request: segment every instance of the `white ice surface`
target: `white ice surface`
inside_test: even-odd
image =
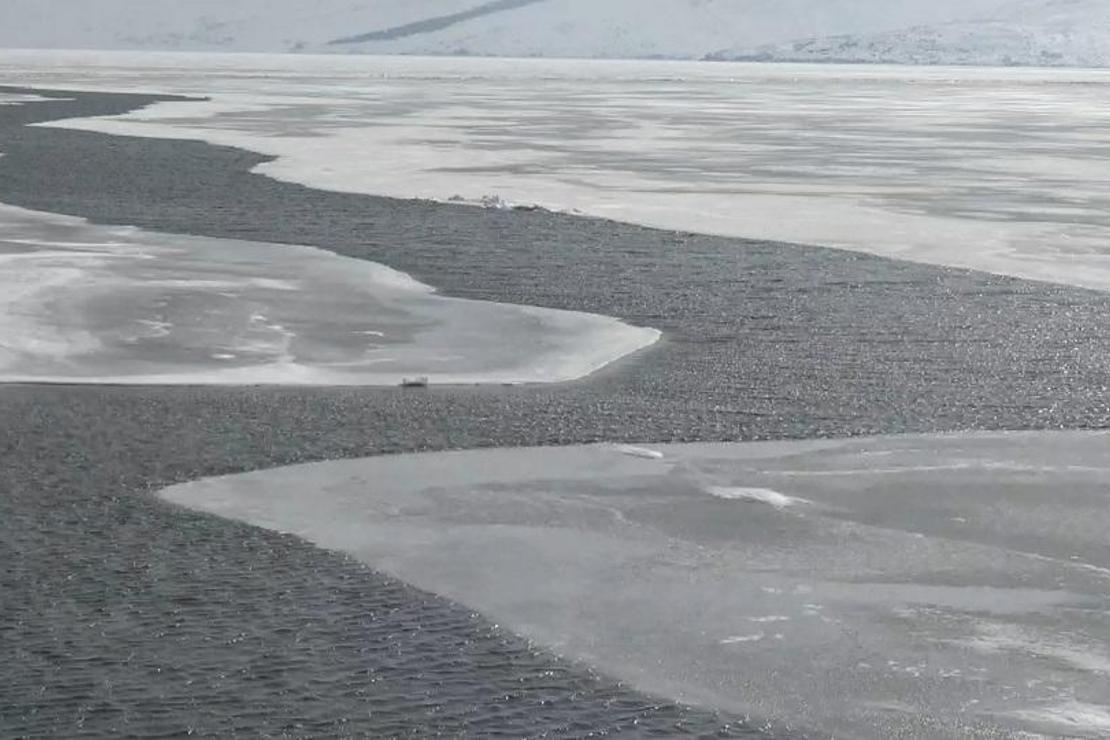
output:
[[[731,710],[820,737],[1106,737],[1110,707],[1110,441],[1108,433],[1053,432],[921,436],[831,441],[656,446],[662,459],[629,456],[618,446],[476,451],[397,456],[306,465],[187,483],[162,492],[167,501],[295,535],[354,556],[376,569],[456,600],[568,657],[583,661],[651,693]],[[712,495],[713,488],[772,491],[808,502],[803,506],[759,505]]]
[[[1100,289],[1110,289],[1110,149],[1104,146],[1110,121],[1102,101],[1110,91],[1109,72],[640,62],[225,55],[0,52],[0,71],[8,80],[43,87],[162,91],[211,96],[211,102],[163,104],[116,119],[80,120],[53,125],[123,134],[196,139],[246,148],[278,157],[257,170],[270,176],[326,189],[480,203],[485,196],[672,229],[815,244]]]
[[[127,227],[96,226],[79,219],[0,206],[0,382],[397,385],[406,376],[427,376],[432,383],[550,382],[578,378],[657,340],[659,332],[596,315],[442,297],[409,276],[379,264],[308,247],[158,234]]]
[[[31,94],[0,93],[0,105],[19,105],[32,102],[43,102],[51,99],[39,95]]]

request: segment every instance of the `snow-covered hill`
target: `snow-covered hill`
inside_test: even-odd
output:
[[[0,47],[20,47],[280,51],[299,50],[345,53],[469,54],[568,57],[655,57],[700,58],[718,50],[787,41],[806,36],[881,32],[916,24],[946,22],[998,6],[1001,0],[687,0],[0,0]],[[349,43],[328,43],[352,39],[365,39]]]
[[[814,61],[1110,66],[1110,0],[0,0],[0,47],[24,47],[406,54],[463,54],[509,56],[641,58],[719,58]]]
[[[1021,0],[981,19],[933,25],[922,25],[883,33],[839,35],[729,50],[710,56],[721,59],[773,61],[979,65],[984,66],[1045,66],[1110,67],[1110,0]]]
[[[0,0],[0,46],[10,48],[61,48],[248,51],[275,52],[297,50],[303,46],[316,45],[364,29],[395,26],[468,9],[481,0]]]
[[[869,33],[897,29],[908,25],[974,17],[975,13],[996,8],[1003,0],[748,0],[538,0],[498,13],[456,23],[429,33],[419,33],[355,43],[332,45],[336,49],[371,53],[464,54],[511,56],[641,58],[702,58],[718,50],[745,45],[792,40],[800,37],[844,33]]]

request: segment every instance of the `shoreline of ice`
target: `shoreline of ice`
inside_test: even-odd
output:
[[[0,206],[0,382],[156,385],[399,385],[405,377],[425,377],[434,385],[548,383],[581,379],[657,342],[662,333],[608,316],[440,296],[435,289],[387,266],[311,247],[157,233],[126,226],[100,226],[78,218]]]
[[[196,140],[234,147],[276,158],[254,169],[261,175],[331,191],[471,204],[516,202],[553,211],[676,231],[820,246],[1105,291],[1110,289],[1110,219],[1099,205],[1106,183],[1104,163],[1090,155],[1102,123],[1086,102],[1091,90],[1110,83],[1110,73],[1078,70],[1034,70],[671,63],[382,58],[347,59],[103,54],[85,69],[68,69],[65,54],[0,54],[0,67],[26,72],[28,84],[100,90],[140,90],[209,97],[207,101],[169,102],[112,119],[84,118],[44,125],[113,134]],[[211,69],[202,87],[187,62]],[[1022,142],[1022,157],[1012,157],[1014,142]]]

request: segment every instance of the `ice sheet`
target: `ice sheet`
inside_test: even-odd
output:
[[[1094,71],[855,67],[707,63],[81,53],[0,52],[0,68],[11,80],[42,86],[177,92],[211,96],[210,103],[168,103],[114,120],[82,120],[61,125],[111,133],[194,138],[250,149],[278,157],[258,170],[273,177],[328,189],[481,203],[486,196],[672,229],[809,243],[1101,289],[1110,287],[1110,149],[1105,144],[1110,119],[1100,102],[1110,87],[1110,73]]]
[[[83,220],[0,206],[0,381],[65,382],[251,384],[399,384],[405,377],[426,376],[432,383],[545,382],[578,378],[657,340],[659,332],[596,315],[448,298],[436,295],[431,288],[385,266],[307,247],[156,234],[132,228],[96,226]]]
[[[0,93],[0,105],[19,105],[27,103],[47,101],[52,99],[41,96],[32,94]]]
[[[619,446],[477,451],[388,457],[300,466],[183,484],[161,493],[168,501],[300,536],[485,613],[498,623],[654,693],[751,714],[752,718],[829,737],[1015,737],[1017,732],[1104,738],[1110,709],[1110,433],[1052,432],[901,437],[854,440],[652,447],[663,457],[632,456]],[[783,506],[775,495],[720,498],[718,490],[774,492],[802,503]]]

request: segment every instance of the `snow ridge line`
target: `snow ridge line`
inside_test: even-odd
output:
[[[547,0],[494,0],[470,9],[447,15],[435,17],[373,32],[337,39],[327,42],[330,45],[340,45],[392,40],[417,35],[435,32],[476,18],[522,7]]]

